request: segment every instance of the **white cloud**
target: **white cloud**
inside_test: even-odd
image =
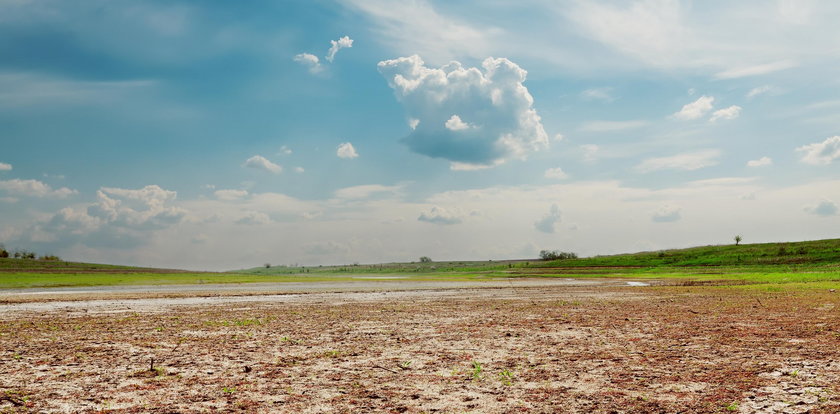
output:
[[[498,160],[494,162],[487,164],[477,164],[457,162],[450,162],[450,170],[455,171],[474,171],[483,170],[495,167],[504,163],[504,160]]]
[[[452,225],[462,223],[464,219],[464,214],[458,210],[449,209],[442,208],[434,205],[430,210],[424,212],[418,217],[418,221],[428,222],[429,223],[443,225]]]
[[[730,107],[718,110],[713,113],[709,121],[714,122],[719,119],[723,119],[730,120],[738,118],[740,114],[742,107],[735,105],[730,106]]]
[[[564,135],[562,133],[558,133],[553,136],[553,140],[556,142],[559,142],[565,139]]]
[[[278,165],[259,155],[255,155],[245,161],[243,167],[258,169],[266,171],[275,174],[281,174],[283,169],[282,166]]]
[[[378,40],[385,43],[398,54],[419,54],[437,63],[444,63],[460,57],[482,58],[488,56],[497,44],[495,35],[502,34],[502,30],[483,24],[472,25],[462,19],[440,14],[428,1],[423,0],[395,3],[391,0],[349,0],[341,3],[364,13],[374,21],[373,30],[378,36]]]
[[[652,214],[651,220],[658,223],[673,222],[677,221],[681,219],[681,208],[673,206],[667,205],[662,207]]]
[[[544,176],[547,178],[557,179],[560,180],[568,178],[568,174],[567,174],[559,167],[555,168],[550,168],[545,171]]]
[[[227,189],[222,189],[213,192],[217,199],[225,201],[233,201],[242,199],[248,196],[249,192],[245,190]]]
[[[401,186],[387,186],[375,184],[369,185],[361,185],[343,188],[336,191],[335,193],[335,197],[341,199],[363,199],[368,198],[375,194],[382,193],[395,193],[401,189]]]
[[[307,53],[301,53],[294,56],[293,60],[308,68],[309,72],[315,74],[322,72],[324,68],[321,64],[318,57],[314,55]]]
[[[268,224],[272,222],[269,216],[263,212],[253,211],[247,211],[242,217],[235,221],[236,224],[243,225],[264,225]]]
[[[583,152],[583,160],[589,162],[596,160],[598,152],[600,151],[600,146],[593,144],[586,144],[578,146]]]
[[[457,131],[469,129],[473,127],[473,126],[469,124],[462,121],[458,115],[452,115],[452,117],[448,119],[445,123],[446,128],[452,131]],[[415,129],[417,128],[412,128]]]
[[[579,128],[580,131],[593,132],[606,132],[619,131],[643,127],[649,124],[649,121],[639,120],[632,120],[628,121],[592,121],[582,124]]]
[[[720,79],[730,79],[768,74],[774,72],[791,68],[798,66],[798,64],[792,61],[786,60],[780,61],[730,69],[720,72],[715,75],[715,78]]]
[[[836,159],[840,158],[840,136],[832,136],[821,142],[805,145],[796,149],[797,152],[803,153],[801,160],[802,162],[813,165],[826,165],[830,164]]]
[[[0,180],[0,191],[4,191],[10,194],[25,196],[42,198],[46,197],[53,198],[64,198],[78,193],[77,191],[64,187],[58,189],[54,189],[49,185],[37,180],[29,179],[25,180],[17,179]]]
[[[404,106],[410,119],[420,119],[419,124],[403,140],[414,152],[463,164],[486,166],[496,165],[510,158],[523,158],[530,151],[537,151],[548,146],[548,137],[533,105],[533,98],[523,84],[527,72],[505,58],[488,58],[483,61],[482,68],[467,68],[454,61],[440,68],[427,67],[418,55],[379,62],[378,68],[395,92],[397,98]],[[468,119],[478,127],[453,131],[447,128],[447,121],[452,119],[452,114],[458,114],[459,119]]]
[[[336,40],[331,40],[331,46],[326,56],[327,61],[333,62],[336,54],[340,49],[345,48],[351,48],[353,44],[353,40],[348,36],[344,36]]]
[[[598,88],[588,89],[581,92],[580,95],[583,99],[588,100],[599,100],[607,102],[612,102],[616,99],[611,93],[613,88],[606,87]]]
[[[547,213],[540,219],[534,223],[535,229],[541,232],[551,234],[555,232],[555,225],[561,221],[561,212],[559,208],[555,203],[550,208],[548,213]]]
[[[350,142],[346,142],[340,144],[337,148],[336,154],[339,158],[346,159],[353,159],[359,156],[352,144]]]
[[[747,162],[747,166],[750,167],[758,167],[772,165],[773,162],[771,158],[765,156],[755,160],[751,160]]]
[[[673,115],[674,118],[682,120],[692,120],[700,118],[704,116],[713,109],[714,97],[703,95],[695,101],[683,106],[681,110]]]
[[[279,155],[291,155],[293,151],[285,145],[281,146],[279,153],[277,154]]]
[[[302,167],[298,167],[300,166],[296,167],[295,166],[294,170],[296,173],[301,174],[305,172],[305,169]]]
[[[765,85],[757,87],[751,89],[746,95],[747,98],[753,98],[760,95],[767,93],[773,90],[773,87],[772,87],[768,85]]]
[[[715,159],[720,156],[720,150],[703,150],[698,152],[677,154],[673,156],[646,159],[634,168],[638,171],[644,173],[662,170],[680,170],[691,171],[715,165],[719,162]]]
[[[0,171],[10,171],[14,168],[13,167],[11,164],[0,162]]]
[[[824,216],[832,216],[837,215],[840,210],[837,205],[837,204],[832,201],[827,199],[822,199],[818,204],[811,206],[805,207],[805,211],[815,215]]]

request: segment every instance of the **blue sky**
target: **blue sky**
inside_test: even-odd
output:
[[[188,1],[86,1],[14,0],[0,3],[0,240],[9,248],[25,248],[77,260],[200,269],[230,269],[263,264],[318,264],[415,260],[424,255],[437,259],[534,258],[540,249],[557,249],[589,255],[731,242],[736,233],[749,243],[837,237],[840,229],[840,47],[840,5],[829,1],[523,1],[519,2],[267,1],[240,3]]]

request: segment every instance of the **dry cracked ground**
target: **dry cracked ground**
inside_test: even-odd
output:
[[[260,301],[151,308],[140,310],[87,308],[0,311],[0,412],[116,412],[120,413],[175,412],[398,412],[418,413],[451,412],[671,412],[696,413],[723,412],[840,413],[840,294],[827,291],[784,293],[745,288],[659,286],[640,288],[600,287],[594,288],[566,287],[470,290],[460,295],[423,294],[355,300],[301,300],[294,302]]]

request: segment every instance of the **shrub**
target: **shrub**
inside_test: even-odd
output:
[[[433,260],[429,257],[427,256],[423,256],[418,260],[422,263],[431,263],[432,261]]]
[[[554,260],[558,260],[577,259],[577,255],[572,252],[563,252],[555,250],[541,250],[540,253],[540,259],[547,261]]]

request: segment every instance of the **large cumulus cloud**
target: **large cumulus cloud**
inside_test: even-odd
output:
[[[535,151],[548,146],[548,138],[539,116],[533,106],[533,98],[523,84],[527,72],[506,58],[486,58],[481,68],[465,67],[454,61],[439,68],[427,67],[418,55],[379,62],[378,68],[408,113],[414,130],[403,140],[414,151],[428,156],[450,160],[455,165],[491,166],[499,164],[510,158],[522,158],[530,151]]]

